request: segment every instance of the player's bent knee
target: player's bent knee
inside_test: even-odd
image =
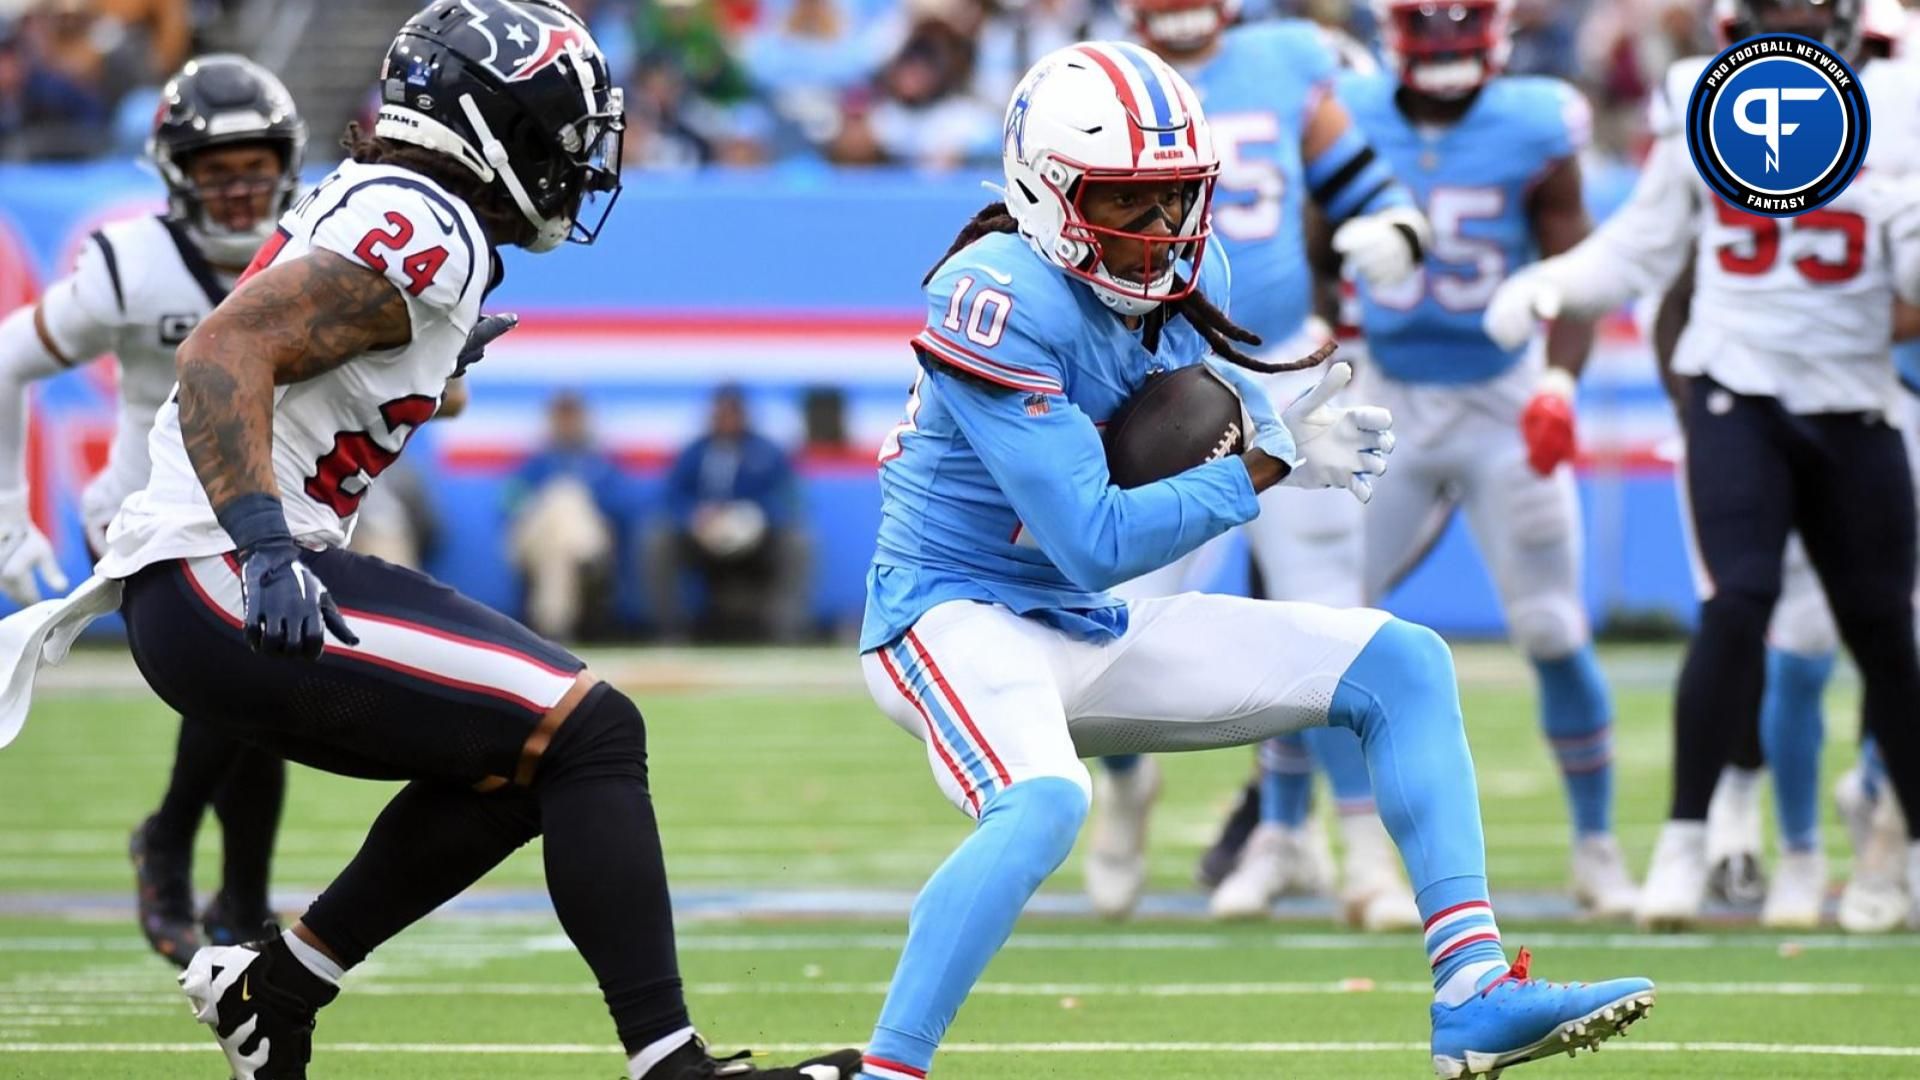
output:
[[[540,761],[535,783],[547,783],[563,775],[572,775],[583,770],[602,771],[611,770],[631,773],[646,781],[646,732],[644,720],[636,702],[607,682],[594,686],[560,724]]]
[[[1514,644],[1528,657],[1538,660],[1556,660],[1566,657],[1588,644],[1589,632],[1584,613],[1572,598],[1557,596],[1516,603],[1508,616]]]
[[[1086,780],[1050,775],[1020,780],[993,796],[983,808],[981,819],[983,825],[1008,817],[1015,819],[1015,826],[1022,834],[1033,839],[1036,852],[1043,854],[1044,867],[1035,867],[1043,874],[1050,873],[1066,858],[1087,817],[1090,806],[1090,785]]]
[[[1457,681],[1450,648],[1440,634],[1423,625],[1395,618],[1383,623],[1343,675],[1329,711],[1329,722],[1350,728],[1365,740],[1370,723],[1392,714],[1395,702],[1413,700],[1425,702],[1448,700],[1457,702]],[[1457,706],[1451,711],[1457,717]]]

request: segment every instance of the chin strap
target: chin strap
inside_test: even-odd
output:
[[[504,184],[519,210],[536,231],[536,238],[526,246],[529,251],[542,252],[551,250],[563,243],[573,223],[566,219],[550,219],[540,214],[533,205],[529,195],[510,162],[508,152],[493,134],[470,94],[460,97],[461,108],[481,141],[479,150]]]

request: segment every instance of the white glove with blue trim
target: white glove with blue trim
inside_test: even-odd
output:
[[[1380,406],[1335,407],[1327,403],[1351,382],[1353,371],[1350,363],[1333,363],[1321,381],[1282,412],[1281,420],[1290,432],[1298,452],[1292,469],[1280,483],[1284,486],[1307,488],[1344,488],[1363,504],[1371,500],[1374,479],[1386,472],[1386,458],[1395,445],[1390,411]]]

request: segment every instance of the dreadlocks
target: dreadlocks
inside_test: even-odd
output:
[[[1175,315],[1184,316],[1215,353],[1239,366],[1261,373],[1276,373],[1313,367],[1325,360],[1333,350],[1324,347],[1307,357],[1290,362],[1272,363],[1260,360],[1240,351],[1234,343],[1259,346],[1261,338],[1239,326],[1195,288],[1179,301],[1162,305],[1147,317],[1145,332],[1150,349],[1157,347],[1158,336],[1166,321]],[[941,266],[956,253],[986,234],[1018,232],[1018,224],[1003,202],[993,202],[982,208],[961,230],[947,252],[929,271],[923,281],[923,287],[930,282]],[[1180,289],[1187,287],[1185,279],[1175,278]]]

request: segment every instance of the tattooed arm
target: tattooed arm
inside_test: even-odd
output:
[[[176,353],[180,423],[186,452],[216,512],[246,493],[279,497],[272,466],[274,387],[312,379],[368,351],[406,345],[412,334],[406,297],[381,274],[322,249],[252,276],[196,328]]]

